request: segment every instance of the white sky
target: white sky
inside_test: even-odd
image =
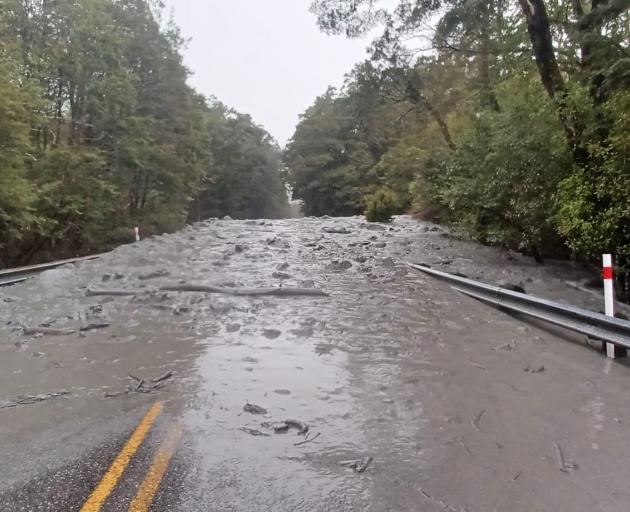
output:
[[[315,17],[308,11],[311,0],[166,0],[167,7],[174,9],[175,21],[182,31],[183,36],[192,39],[185,53],[185,64],[194,73],[189,82],[199,92],[208,96],[213,95],[227,105],[241,112],[250,114],[257,123],[265,127],[283,146],[292,135],[299,117],[329,85],[342,86],[344,74],[350,71],[355,63],[364,60],[369,39],[355,40],[325,35],[318,30]]]

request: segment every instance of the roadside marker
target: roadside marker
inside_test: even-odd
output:
[[[181,430],[178,425],[170,429],[163,443],[160,447],[153,460],[147,474],[129,508],[129,512],[148,512],[163,478],[167,470],[171,459],[181,438]]]
[[[116,458],[112,463],[108,470],[81,509],[81,512],[99,512],[102,506],[116,486],[120,478],[144,440],[149,431],[162,410],[163,406],[162,402],[157,402],[151,407],[127,441]]]
[[[614,318],[614,274],[611,254],[603,254],[603,266],[602,275],[604,282],[605,314]],[[613,359],[621,357],[625,357],[627,352],[625,348],[617,346],[611,343],[605,343],[605,347],[607,356]]]
[[[139,242],[140,240],[140,236],[139,227],[135,227],[134,230],[135,238],[136,242]]]

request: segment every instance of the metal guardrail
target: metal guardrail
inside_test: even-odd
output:
[[[479,282],[474,280],[439,271],[426,266],[407,262],[406,265],[413,269],[445,280],[453,284],[454,289],[468,296],[510,311],[521,313],[588,336],[600,340],[605,341],[626,349],[630,348],[630,322],[598,313],[540,298],[530,295]]]
[[[42,272],[63,266],[63,265],[77,263],[83,261],[93,260],[98,258],[102,255],[95,255],[91,256],[63,260],[47,263],[2,270],[0,270],[0,287],[3,286],[13,285],[27,280]]]

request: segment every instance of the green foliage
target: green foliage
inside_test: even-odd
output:
[[[280,216],[287,202],[285,188],[280,176],[279,150],[266,133],[245,116],[237,116],[241,132],[248,135],[239,139],[236,128],[220,129],[230,125],[232,113],[216,114],[216,108],[185,84],[188,75],[180,53],[182,40],[173,24],[162,26],[160,3],[147,0],[78,0],[74,1],[2,0],[0,11],[0,257],[5,264],[103,250],[131,238],[132,228],[138,224],[145,235],[179,229],[193,215],[190,209],[201,190],[206,196],[206,214],[241,216]],[[234,162],[223,161],[226,151],[240,154],[237,168],[230,167]]]
[[[625,266],[630,263],[630,169],[628,165],[630,161],[630,119],[627,113],[630,112],[630,92],[624,91],[615,94],[606,104],[605,109],[607,116],[611,121],[609,133],[605,143],[593,144],[590,148],[593,160],[597,164],[589,168],[575,167],[572,172],[560,185],[557,201],[557,220],[560,233],[565,236],[571,248],[578,253],[587,254],[597,254],[613,252]]]
[[[366,198],[366,206],[365,215],[368,222],[391,222],[393,216],[399,209],[398,203],[399,203],[394,192],[386,188],[379,188],[378,190]]]
[[[465,132],[460,139],[458,151],[437,153],[427,159],[425,170],[418,175],[415,190],[419,204],[438,206],[438,216],[474,238],[486,243],[502,245],[536,253],[543,248],[549,249],[558,244],[553,215],[554,195],[560,181],[567,175],[570,163],[562,129],[554,113],[551,101],[533,101],[540,96],[539,85],[535,81],[509,80],[497,88],[497,97],[501,106],[501,111],[487,110],[476,116],[473,128]]]
[[[203,186],[190,212],[190,220],[200,220],[204,218],[229,215],[233,218],[278,218],[288,215],[288,195],[281,178],[281,153],[275,142],[264,129],[254,124],[249,116],[235,113],[219,103],[212,106],[212,119],[209,124],[210,143],[209,147],[212,155],[212,174]]]
[[[352,186],[361,192],[372,216],[378,202],[375,195],[385,187],[394,193],[401,209],[411,204],[417,211],[428,212],[479,241],[523,250],[536,256],[571,252],[582,260],[595,261],[603,251],[614,253],[625,272],[625,296],[630,299],[630,107],[628,49],[630,12],[628,2],[590,2],[583,0],[543,0],[519,5],[503,0],[403,0],[387,5],[365,0],[314,0],[311,6],[323,31],[355,37],[382,26],[383,30],[370,47],[372,63],[351,75],[343,94],[330,98],[329,105],[356,104],[355,125],[349,130],[330,130],[324,121],[343,117],[339,113],[317,110],[318,100],[298,127],[288,165],[298,193],[315,186],[319,193],[313,198],[299,196],[319,206],[318,213],[339,213],[321,198],[337,185],[328,180],[322,192],[321,181],[347,169],[347,163],[314,149],[314,143],[326,140],[329,147],[338,144],[347,150],[349,133],[355,146],[370,143],[361,127],[365,118],[380,126],[382,150],[355,175]],[[432,54],[415,53],[408,41],[425,41],[432,26]],[[389,104],[358,93],[366,84]],[[321,133],[305,131],[308,123],[322,126]],[[392,118],[398,120],[398,129],[390,130]]]
[[[21,87],[20,81],[16,79],[17,65],[6,52],[0,49],[0,251],[13,240],[22,238],[25,229],[37,221],[37,215],[33,206],[35,195],[34,185],[27,178],[25,168],[34,157],[30,152],[30,128],[33,121],[33,115],[27,105],[38,105],[37,98],[30,86]]]

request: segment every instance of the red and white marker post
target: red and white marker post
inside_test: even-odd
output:
[[[136,243],[140,241],[140,236],[139,227],[135,227],[134,230]]]
[[[614,318],[614,276],[612,260],[612,256],[609,254],[603,254],[603,266],[602,275],[604,282],[605,308],[605,314]],[[623,347],[619,347],[611,343],[605,343],[606,353],[609,358],[626,357],[626,351]]]

